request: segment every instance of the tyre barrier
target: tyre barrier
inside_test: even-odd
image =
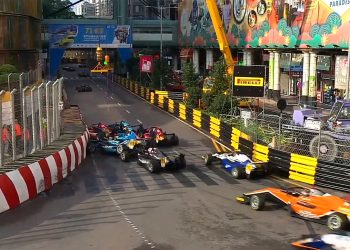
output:
[[[88,133],[84,132],[82,136],[73,141],[70,145],[59,151],[34,163],[21,167],[17,169],[0,175],[0,213],[16,207],[22,203],[35,197],[41,192],[49,190],[52,186],[68,176],[70,172],[76,169],[86,157],[86,149],[88,138]]]
[[[350,167],[348,166],[330,162],[321,161],[314,157],[310,157],[301,155],[278,150],[258,143],[254,143],[249,135],[248,135],[217,118],[204,113],[199,110],[186,107],[185,104],[178,102],[167,97],[166,91],[155,92],[143,87],[144,91],[137,92],[145,95],[139,95],[152,104],[153,104],[186,122],[206,132],[225,145],[230,148],[241,151],[256,161],[268,162],[272,168],[294,180],[309,184],[333,189],[341,191],[350,192]],[[131,82],[127,79],[116,76],[117,83],[123,86],[136,94],[132,89],[139,88],[138,84],[134,82],[131,90]],[[155,94],[160,92],[161,95]]]

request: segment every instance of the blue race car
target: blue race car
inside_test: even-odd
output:
[[[247,155],[235,152],[231,152],[227,153],[221,153],[207,154],[202,157],[204,160],[205,165],[210,166],[213,162],[217,161],[222,164],[226,171],[230,172],[235,179],[239,179],[245,177],[249,179],[253,175],[266,174],[270,172],[270,170],[267,163],[263,162],[253,162]]]
[[[90,153],[96,152],[97,151],[101,151],[109,153],[118,153],[117,150],[117,146],[121,143],[122,143],[126,141],[135,140],[138,138],[136,134],[133,130],[128,130],[124,133],[118,133],[118,135],[113,137],[106,138],[104,133],[99,133],[95,139],[89,140],[87,147],[87,151]]]

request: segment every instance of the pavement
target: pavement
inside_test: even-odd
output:
[[[175,151],[185,153],[188,168],[181,171],[167,171],[152,175],[132,161],[127,163],[123,162],[115,155],[101,154],[90,155],[75,172],[62,182],[55,185],[50,192],[24,204],[16,209],[0,214],[0,250],[9,248],[19,250],[30,249],[75,250],[86,249],[107,250],[111,249],[136,250],[150,249],[173,250],[249,249],[253,250],[294,249],[289,245],[294,240],[328,232],[326,226],[290,217],[287,211],[273,205],[268,205],[264,211],[257,212],[244,205],[235,202],[234,198],[242,193],[268,186],[285,187],[294,183],[273,177],[249,180],[235,180],[219,166],[205,167],[200,156],[215,150],[211,139],[180,121],[137,97],[118,85],[111,85],[107,88],[105,79],[86,78],[75,80],[66,80],[65,85],[70,103],[79,105],[83,116],[87,124],[103,121],[107,123],[124,120],[134,123],[142,122],[145,127],[156,125],[162,127],[169,132],[174,132],[179,136],[180,146],[163,149],[168,152]],[[79,93],[74,90],[76,86],[83,83],[92,86],[93,92]],[[74,72],[66,72],[67,77],[74,77]]]

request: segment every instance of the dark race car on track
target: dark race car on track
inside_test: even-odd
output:
[[[119,121],[121,122],[116,122],[112,124],[107,124],[100,122],[96,124],[93,124],[88,127],[89,134],[91,139],[97,139],[98,134],[101,133],[105,134],[105,137],[114,137],[118,135],[118,133],[124,133],[129,130],[130,131],[131,131],[136,127],[140,126],[141,125],[136,125],[134,126],[125,121]]]
[[[186,164],[185,155],[180,153],[166,153],[156,148],[151,147],[139,153],[138,154],[138,164],[146,168],[149,172],[154,173],[158,172],[164,169],[181,169],[186,167]]]
[[[174,133],[166,133],[162,128],[158,127],[152,127],[145,129],[142,128],[144,127],[140,127],[137,132],[138,136],[145,139],[154,141],[156,144],[161,146],[163,145],[170,146],[174,145],[174,146],[179,144],[179,140],[178,136]]]
[[[90,92],[92,91],[92,87],[88,85],[84,84],[84,85],[77,86],[76,89],[78,92]]]
[[[248,178],[252,177],[254,175],[264,175],[270,172],[270,168],[269,168],[267,163],[263,162],[253,162],[247,155],[236,152],[232,152],[228,153],[221,153],[207,154],[202,157],[204,160],[205,165],[209,166],[214,162],[220,162],[224,169],[232,174],[233,177],[237,179],[245,177]]]
[[[325,223],[330,230],[341,230],[349,226],[350,222],[350,202],[337,196],[334,196],[315,188],[292,187],[292,188],[281,189],[275,188],[266,188],[258,190],[252,192],[244,193],[242,197],[236,197],[236,200],[244,204],[249,204],[253,210],[261,210],[264,208],[266,201],[276,202],[281,204],[287,206],[290,215],[318,222]]]
[[[131,158],[135,157],[140,153],[141,153],[145,150],[148,145],[148,143],[146,140],[142,139],[136,139],[134,140],[130,140],[119,143],[119,144],[116,149],[122,161],[126,162],[130,160]]]

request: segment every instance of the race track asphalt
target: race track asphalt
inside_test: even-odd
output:
[[[45,249],[60,250],[65,249],[132,250],[151,249],[172,250],[249,249],[254,250],[291,249],[290,242],[308,236],[327,232],[326,226],[290,217],[285,209],[272,205],[267,206],[263,211],[252,211],[250,207],[237,203],[233,198],[245,192],[268,186],[285,187],[288,183],[272,178],[249,180],[235,180],[218,166],[205,167],[201,158],[203,154],[216,151],[211,140],[185,124],[177,120],[130,93],[122,87],[109,83],[108,90],[106,78],[77,78],[77,72],[64,72],[66,89],[71,104],[79,104],[85,121],[89,124],[101,121],[108,123],[122,120],[126,120],[133,124],[140,122],[146,127],[155,125],[164,128],[168,132],[174,132],[180,137],[180,145],[172,148],[165,148],[164,151],[176,151],[185,153],[188,166],[186,170],[151,174],[134,162],[124,163],[117,156],[98,153],[89,156],[75,172],[48,192],[31,201],[25,203],[16,209],[0,214],[0,249],[13,249],[20,250]],[[93,92],[81,93],[75,92],[75,87],[84,83],[93,87]]]

